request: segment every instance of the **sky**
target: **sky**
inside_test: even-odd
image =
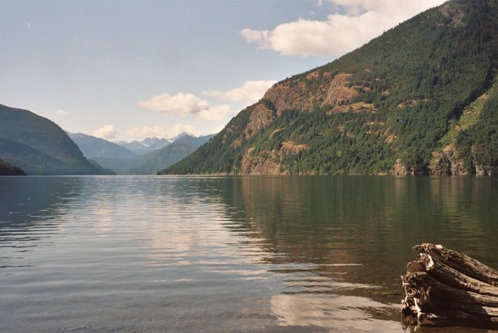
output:
[[[442,4],[443,0],[107,0],[1,0],[0,5],[0,104],[29,110],[53,121],[67,131],[92,135],[113,141],[141,139],[152,136],[170,138],[182,132],[203,135],[219,132],[241,109],[258,101],[275,82],[325,64],[360,46],[398,24],[427,9]]]

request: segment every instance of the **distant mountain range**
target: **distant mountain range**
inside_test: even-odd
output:
[[[182,133],[176,137],[170,140],[162,138],[147,138],[141,141],[124,142],[114,143],[99,138],[79,133],[77,134],[68,134],[80,148],[87,158],[91,158],[104,167],[109,169],[119,174],[154,174],[170,165],[179,161],[193,152],[200,146],[213,137],[212,135],[196,137],[186,133]]]
[[[0,104],[0,159],[10,165],[21,169],[26,173],[32,175],[107,174],[111,171],[104,169],[97,164],[86,159],[78,147],[60,127],[51,121],[26,110],[13,108]]]
[[[138,155],[140,155],[159,150],[164,147],[171,143],[175,139],[170,140],[164,138],[150,137],[140,141],[136,140],[129,142],[121,141],[116,143],[119,145]]]
[[[191,154],[199,147],[210,140],[215,135],[211,135],[196,137],[187,134],[183,134],[175,139],[172,143],[166,146],[150,156],[145,162],[129,170],[130,174],[155,174],[167,167],[181,160]]]
[[[122,146],[103,139],[80,133],[68,133],[69,137],[76,143],[86,158],[92,159],[99,158],[132,158],[137,156],[138,154]]]
[[[498,171],[498,0],[451,0],[440,6],[426,11],[388,31],[356,50],[326,65],[292,77],[275,84],[259,102],[243,110],[211,141],[183,160],[163,172],[170,174],[230,174],[245,175],[322,174],[469,175],[495,175]]]
[[[115,143],[81,133],[66,133],[55,123],[32,112],[0,105],[0,175],[26,174],[31,175],[110,174],[154,174],[172,164],[177,162],[190,154],[203,144],[213,137],[213,135],[198,137],[183,133],[171,140],[160,138],[147,138],[141,141],[135,141],[123,144],[134,149],[132,150]]]

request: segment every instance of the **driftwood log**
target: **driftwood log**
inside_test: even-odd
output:
[[[419,252],[418,259],[407,264],[407,272],[402,278],[402,282],[405,292],[405,297],[402,301],[403,322],[413,325],[427,326],[452,325],[459,325],[498,328],[498,271],[493,269],[466,255],[434,244],[424,243],[413,248]]]

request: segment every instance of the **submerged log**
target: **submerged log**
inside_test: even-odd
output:
[[[498,328],[498,271],[493,269],[466,255],[434,244],[424,243],[413,248],[419,252],[418,259],[407,264],[407,272],[402,278],[402,282],[406,297],[402,300],[402,311],[405,322],[418,325],[467,325],[494,328]]]

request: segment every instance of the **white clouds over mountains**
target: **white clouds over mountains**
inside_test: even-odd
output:
[[[267,80],[260,80],[258,81],[247,81],[242,86],[225,91],[215,90],[208,90],[201,92],[205,96],[210,97],[222,103],[218,105],[211,105],[208,101],[190,93],[178,93],[174,94],[164,93],[154,95],[144,100],[140,100],[137,104],[140,108],[151,110],[172,118],[178,118],[192,117],[203,120],[214,121],[227,120],[241,110],[240,105],[246,106],[254,103],[263,97],[264,93],[277,81]],[[105,139],[113,139],[117,137],[126,139],[133,138],[142,138],[150,136],[170,138],[182,132],[187,132],[196,135],[200,135],[200,131],[191,125],[183,124],[177,124],[167,129],[160,126],[140,127],[123,130],[117,133],[112,125],[107,125],[93,132],[94,135]],[[237,104],[234,108],[233,102]]]
[[[298,56],[322,56],[330,58],[338,57],[358,47],[398,24],[427,9],[442,4],[446,0],[316,0],[316,10],[324,11],[331,10],[326,18],[320,20],[300,18],[290,22],[276,21],[281,23],[266,30],[249,27],[240,31],[240,35],[249,43],[254,44],[260,49],[271,50],[283,55]],[[198,128],[210,126],[205,124],[225,123],[244,107],[257,102],[276,81],[264,80],[245,81],[241,86],[225,90],[205,90],[201,93],[177,92],[164,92],[139,101],[138,106],[143,109],[152,110],[165,116],[165,121],[195,124]],[[138,137],[150,136],[167,137],[178,130],[194,133],[200,132],[193,126],[177,124],[177,128],[147,127],[136,128],[120,131],[118,136],[110,125],[105,126],[98,130],[98,135],[109,137],[115,136]]]
[[[62,117],[69,116],[71,113],[68,111],[66,110],[60,109],[55,111],[55,115],[58,116]]]
[[[195,128],[191,125],[187,124],[176,124],[166,129],[161,126],[146,126],[134,128],[127,129],[122,132],[122,137],[128,140],[135,139],[141,139],[149,137],[170,138],[174,137],[182,133],[189,133],[195,135],[200,135],[201,133]]]
[[[126,129],[121,131],[116,130],[114,125],[106,125],[92,132],[93,136],[107,140],[113,140],[111,141],[122,140],[128,141],[137,140],[141,140],[148,137],[171,138],[175,137],[181,133],[189,133],[197,136],[201,134],[201,132],[193,126],[189,124],[175,124],[167,128],[160,126],[146,126]]]
[[[112,140],[112,139],[116,138],[117,132],[114,127],[113,125],[104,125],[104,126],[92,132],[92,135],[96,137],[108,140]]]
[[[192,115],[199,118],[207,120],[220,120],[234,113],[228,105],[222,105],[214,107],[211,107],[207,101],[203,100],[192,94],[178,93],[174,95],[163,93],[164,94],[155,95],[144,101],[140,101],[137,105],[143,108],[156,111],[166,115],[181,117]]]
[[[330,57],[337,57],[358,47],[396,25],[425,10],[441,4],[446,0],[328,0],[328,2],[342,7],[346,13],[334,13],[330,15],[323,21],[299,19],[295,21],[277,25],[273,30],[254,30],[249,28],[243,29],[240,33],[247,42],[257,44],[260,49],[266,49],[278,52],[282,55],[298,55],[302,56],[315,55]],[[324,1],[319,1],[318,6],[322,5]]]
[[[142,108],[156,111],[165,115],[183,117],[190,115],[203,119],[217,121],[232,116],[240,110],[233,110],[231,106],[226,104],[211,106],[209,102],[194,95],[189,93],[179,93],[172,95],[165,93],[152,96],[148,99],[139,101],[138,106]],[[267,89],[273,85],[276,81],[262,81],[247,81],[240,87],[225,91],[215,90],[203,91],[203,95],[215,98],[223,102],[240,102],[248,105],[256,102],[263,96]]]
[[[256,102],[263,97],[264,93],[277,81],[269,81],[260,80],[256,81],[249,81],[245,82],[242,86],[226,91],[212,90],[203,92],[203,95],[214,97],[222,101],[243,102],[249,104],[255,103]]]
[[[140,107],[160,112],[160,113],[184,117],[189,114],[197,114],[209,108],[208,102],[200,99],[192,94],[188,94],[180,93],[173,95],[164,92],[163,94],[155,95],[144,101],[143,100],[138,103]]]

